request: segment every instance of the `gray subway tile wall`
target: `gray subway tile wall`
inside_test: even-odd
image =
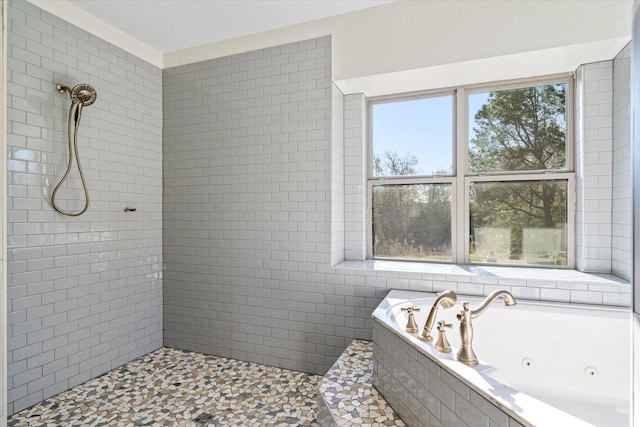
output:
[[[331,269],[331,108],[333,92],[331,80],[331,37],[324,37],[164,70],[164,175],[165,303],[164,326],[166,345],[314,373],[323,374],[353,338],[370,338],[371,332],[357,307],[364,307],[365,298],[356,293],[356,287]]]
[[[162,346],[162,77],[160,69],[24,1],[8,1],[8,200],[8,414],[13,413]],[[78,218],[65,217],[53,211],[49,198],[53,188],[65,171],[67,159],[67,114],[71,102],[68,95],[57,93],[55,86],[58,82],[71,86],[80,83],[91,83],[97,90],[97,102],[83,109],[78,139],[80,156],[87,180],[91,200],[89,210]],[[70,181],[58,195],[63,208],[73,210],[84,205],[84,197],[74,166]],[[124,213],[126,206],[137,207],[136,213]]]
[[[365,284],[365,276],[380,274],[332,269],[332,253],[331,204],[332,181],[331,160],[331,103],[341,96],[331,85],[331,38],[325,37],[164,70],[164,235],[166,268],[164,278],[164,328],[166,345],[315,373],[324,374],[353,338],[371,339],[371,312],[389,290],[386,278],[369,278],[376,283]],[[343,221],[338,208],[336,221]],[[333,235],[341,236],[339,226]]]

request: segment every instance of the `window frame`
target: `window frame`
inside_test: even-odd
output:
[[[431,260],[418,262],[441,263],[456,263],[455,244],[458,232],[455,226],[455,213],[457,209],[456,196],[458,192],[456,188],[457,182],[456,177],[458,168],[457,157],[457,139],[456,115],[458,99],[455,88],[443,88],[434,90],[417,92],[399,95],[388,95],[367,99],[367,109],[366,122],[367,126],[366,149],[366,187],[367,191],[365,219],[366,229],[366,255],[367,259],[373,259],[373,185],[408,184],[452,184],[451,212],[452,224],[451,235],[452,261]],[[452,170],[452,174],[397,177],[373,177],[373,148],[372,140],[373,125],[372,120],[373,115],[372,111],[374,105],[379,104],[414,100],[418,99],[442,97],[443,96],[452,96]]]
[[[567,180],[567,265],[554,267],[554,269],[573,269],[576,264],[576,186],[575,157],[576,153],[574,127],[575,102],[574,91],[574,77],[572,72],[539,77],[504,81],[490,82],[402,94],[387,95],[367,99],[366,136],[366,211],[365,215],[366,235],[366,257],[373,260],[373,227],[372,194],[374,185],[403,184],[451,184],[451,217],[452,261],[428,260],[409,260],[413,262],[433,263],[510,266],[515,267],[551,268],[547,266],[470,262],[470,206],[469,187],[474,182],[497,182],[542,180]],[[549,85],[552,84],[566,84],[566,164],[564,169],[488,172],[469,172],[468,162],[469,136],[469,113],[468,96],[477,93]],[[373,106],[377,104],[435,97],[453,94],[453,109],[452,174],[403,177],[373,177],[373,134]]]

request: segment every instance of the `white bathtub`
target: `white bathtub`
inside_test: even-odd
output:
[[[471,368],[455,360],[460,341],[457,315],[461,308],[461,300],[470,301],[473,310],[484,298],[458,295],[458,302],[450,309],[439,308],[437,319],[454,325],[453,329],[447,329],[447,337],[453,348],[450,354],[442,354],[435,350],[433,341],[426,343],[416,338],[422,330],[436,294],[393,290],[373,313],[373,317],[400,338],[437,363],[507,414],[525,425],[540,426],[576,426],[629,427],[631,373],[631,353],[630,310],[617,308],[537,302],[519,300],[517,306],[505,307],[499,298],[482,315],[473,320],[473,347],[480,361],[478,366]],[[405,332],[407,314],[400,309],[412,305],[422,310],[414,315],[420,330],[416,335]],[[431,334],[436,338],[438,333],[435,326]]]

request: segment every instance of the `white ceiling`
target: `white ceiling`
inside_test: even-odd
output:
[[[72,4],[99,19],[158,51],[164,53],[284,27],[389,3],[398,0],[67,0]]]

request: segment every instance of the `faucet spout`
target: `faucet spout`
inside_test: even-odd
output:
[[[471,318],[473,319],[481,315],[488,308],[490,304],[498,298],[502,297],[504,302],[504,306],[513,306],[517,304],[514,298],[511,293],[505,290],[496,290],[487,296],[485,300],[476,308],[471,311]]]
[[[496,290],[487,296],[487,298],[475,309],[469,309],[469,302],[465,301],[462,303],[463,308],[457,317],[460,322],[460,326],[461,346],[456,358],[460,362],[472,367],[478,365],[478,360],[472,346],[473,336],[473,332],[472,319],[476,318],[484,312],[493,301],[502,296],[505,306],[515,306],[516,302],[513,296],[507,290]]]
[[[438,296],[434,302],[430,311],[422,333],[419,338],[420,339],[425,341],[429,341],[433,339],[433,338],[430,334],[434,326],[437,313],[439,307],[441,304],[444,309],[449,308],[456,304],[457,298],[456,293],[451,290],[446,290]]]

